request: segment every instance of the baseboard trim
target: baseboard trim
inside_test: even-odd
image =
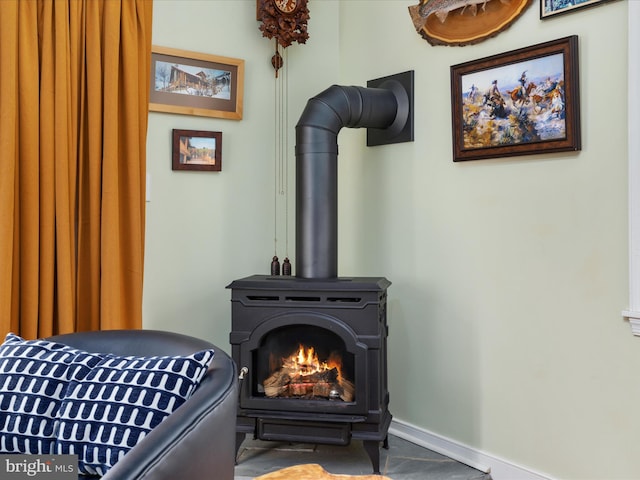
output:
[[[550,477],[514,464],[461,443],[415,426],[401,420],[393,419],[389,429],[389,433],[453,459],[483,472],[491,474],[492,480],[554,480]]]

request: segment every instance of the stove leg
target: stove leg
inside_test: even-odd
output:
[[[373,468],[373,473],[380,475],[380,460],[379,441],[371,440],[364,440],[363,443],[364,448],[368,455],[371,461]]]
[[[246,436],[246,434],[245,433],[237,432],[236,435],[236,442],[235,463],[237,466],[238,462],[238,455],[240,447]]]
[[[383,448],[387,450],[389,449],[389,445],[388,434],[383,441]]]

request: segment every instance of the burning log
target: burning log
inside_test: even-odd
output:
[[[352,402],[354,398],[355,387],[353,383],[347,380],[342,380],[340,383],[340,387],[342,388],[342,392],[340,393],[340,397],[343,401],[348,402]]]
[[[301,374],[296,375],[292,378],[291,383],[338,383],[338,372],[336,368],[334,368],[325,371],[315,372],[307,375]]]
[[[282,370],[276,372],[264,381],[263,384],[266,396],[271,398],[276,397],[283,395],[287,388],[290,382],[291,378],[287,373]]]
[[[283,367],[267,378],[263,383],[265,394],[268,398],[281,397],[298,397],[311,398],[340,399],[346,402],[353,401],[355,388],[352,382],[340,378],[338,370],[334,368],[324,371],[316,372],[306,375],[300,373],[294,369]]]
[[[270,398],[279,397],[322,398],[333,400],[341,399],[346,402],[353,402],[355,389],[353,383],[342,378],[341,371],[341,358],[330,354],[328,361],[320,362],[314,348],[300,345],[297,351],[287,358],[282,359],[280,369],[276,365],[272,366],[274,373],[269,376],[263,383],[265,395]]]
[[[331,388],[331,384],[324,382],[320,383],[313,384],[312,395],[315,397],[330,398]]]

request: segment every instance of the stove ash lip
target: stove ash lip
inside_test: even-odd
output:
[[[339,279],[337,268],[337,163],[338,151],[337,136],[342,127],[355,128],[362,127],[402,131],[409,119],[411,109],[409,95],[402,85],[394,80],[387,80],[377,88],[334,85],[309,100],[296,126],[296,277],[304,279]]]

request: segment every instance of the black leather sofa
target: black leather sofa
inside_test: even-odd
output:
[[[199,479],[234,480],[236,413],[238,398],[237,373],[235,363],[224,351],[208,342],[192,337],[170,332],[151,330],[108,330],[57,335],[46,339],[87,351],[127,356],[187,355],[203,349],[215,348],[215,356],[201,384],[186,402],[150,432],[101,478],[105,480],[166,480]],[[92,477],[79,477],[85,479]]]

